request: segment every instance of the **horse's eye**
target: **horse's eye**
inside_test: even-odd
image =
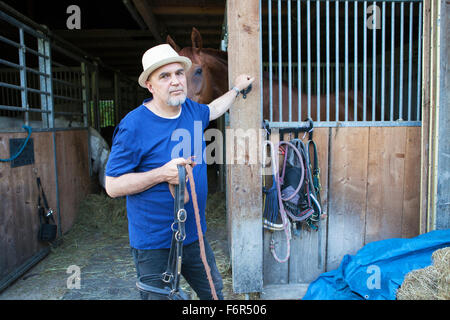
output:
[[[201,75],[202,74],[202,70],[203,69],[200,68],[196,69],[195,74],[196,75]]]

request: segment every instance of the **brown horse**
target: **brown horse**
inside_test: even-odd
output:
[[[170,36],[167,37],[167,43],[171,45],[180,55],[185,56],[191,59],[193,63],[191,69],[187,73],[188,97],[200,103],[209,103],[229,90],[227,53],[216,49],[208,48],[203,48],[201,33],[194,27],[191,34],[192,47],[179,48]],[[301,118],[298,117],[298,95],[296,87],[291,89],[292,107],[291,121],[305,120],[308,116],[308,94],[301,94]],[[279,115],[279,83],[275,75],[272,81],[273,121],[281,121]],[[286,82],[282,82],[282,121],[289,121],[288,99],[289,95],[289,87]],[[338,101],[338,105],[339,121],[345,121],[345,92],[339,92]],[[354,91],[348,91],[348,112],[347,117],[348,121],[354,121]],[[332,92],[329,97],[330,108],[328,117],[329,121],[336,121],[336,96]],[[311,94],[310,101],[310,112],[309,116],[315,121],[317,121],[317,96]],[[357,92],[357,121],[363,120],[363,93]],[[320,120],[323,121],[327,120],[326,108],[327,100],[326,95],[320,95]],[[263,119],[269,119],[270,115],[269,99],[265,98],[263,102]],[[264,97],[268,97],[269,93],[269,76],[265,73],[263,79],[263,87]],[[366,119],[370,121],[372,117],[371,106],[371,99],[367,96],[367,110]]]

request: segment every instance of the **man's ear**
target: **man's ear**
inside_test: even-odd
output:
[[[149,91],[149,92],[153,94],[153,88],[149,80],[148,79],[145,83],[146,86]]]

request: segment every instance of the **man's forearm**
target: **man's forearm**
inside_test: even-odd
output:
[[[157,168],[146,172],[134,173],[130,173],[117,177],[105,176],[105,189],[109,196],[114,198],[117,197],[139,193],[144,191],[150,188],[159,183],[166,181],[165,177],[162,173],[161,168]]]
[[[231,106],[234,101],[235,101],[237,93],[235,90],[231,89],[231,90],[227,92],[218,98],[213,101],[208,105],[210,109],[210,121],[217,119],[219,117],[225,113]]]

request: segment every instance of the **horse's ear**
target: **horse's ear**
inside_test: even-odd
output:
[[[193,49],[194,48],[202,49],[202,38],[200,32],[194,27],[193,27],[191,35],[192,45]]]
[[[166,43],[170,45],[176,52],[179,52],[181,49],[180,48],[175,42],[169,34],[166,39]]]

